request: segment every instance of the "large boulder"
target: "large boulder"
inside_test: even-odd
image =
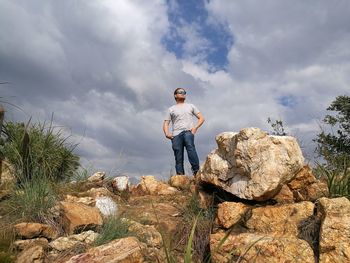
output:
[[[64,229],[67,233],[72,234],[88,230],[95,230],[99,226],[103,225],[103,220],[98,208],[85,205],[81,203],[65,202],[60,202],[60,209],[62,225]]]
[[[331,199],[325,198],[320,198],[318,201],[318,210],[321,217],[321,224],[319,240],[319,244],[320,256],[319,261],[320,263],[341,262],[341,263],[350,262],[350,201],[344,197]]]
[[[197,179],[201,182],[212,184],[243,199],[263,201],[269,199],[278,193],[282,186],[293,179],[299,170],[303,167],[304,159],[300,148],[295,138],[290,136],[275,136],[269,135],[258,128],[244,128],[239,133],[231,132],[226,132],[219,134],[216,138],[218,148],[210,153],[198,172]]]
[[[210,248],[212,252],[212,262],[216,263],[237,262],[275,263],[286,262],[314,263],[315,261],[313,251],[307,242],[292,236],[282,237],[277,237],[272,235],[251,233],[231,234],[226,237],[224,231],[211,235],[210,240]]]
[[[65,263],[96,263],[94,262],[105,263],[109,262],[118,263],[139,263],[144,262],[142,251],[145,247],[144,243],[139,242],[137,238],[133,237],[127,237],[125,238],[117,239],[110,242],[110,243],[93,248],[90,249],[85,253],[74,256]]]

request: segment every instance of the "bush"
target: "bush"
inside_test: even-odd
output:
[[[17,180],[21,182],[31,178],[36,171],[40,170],[41,175],[46,177],[50,180],[59,181],[72,177],[79,166],[79,157],[73,153],[76,145],[68,142],[68,138],[63,135],[62,130],[54,131],[53,127],[44,123],[32,124],[27,127],[22,123],[6,122],[3,128],[5,136],[2,151],[5,157],[15,168]]]
[[[130,236],[129,229],[128,231],[129,226],[128,222],[124,221],[120,218],[115,216],[109,216],[105,221],[99,232],[100,234],[96,240],[95,239],[94,245],[97,246],[108,243],[109,242],[115,239],[117,239],[125,237]]]
[[[31,180],[22,181],[20,184],[18,184],[15,190],[11,195],[9,199],[4,201],[4,205],[9,215],[13,218],[29,221],[46,223],[49,216],[49,209],[55,205],[57,197],[52,184],[45,176],[39,176],[42,174],[35,174]]]
[[[330,197],[339,197],[344,196],[350,199],[350,160],[347,156],[343,156],[341,163],[340,159],[338,155],[338,158],[336,162],[339,165],[335,166],[333,163],[329,164],[317,164],[314,170],[317,177],[320,178],[324,178],[327,180],[328,190],[329,188]]]
[[[199,200],[198,196],[192,195],[190,199],[187,203],[182,210],[183,223],[179,228],[176,235],[175,239],[176,241],[175,248],[179,247],[179,246],[184,248],[185,246],[193,248],[193,258],[195,262],[205,262],[205,260],[208,256],[209,252],[209,246],[210,236],[214,219],[215,219],[215,212],[214,208],[205,209],[205,210],[200,207]]]

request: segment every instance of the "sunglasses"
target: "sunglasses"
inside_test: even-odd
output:
[[[181,94],[185,95],[186,93],[186,91],[182,90],[178,91],[177,90],[176,94]]]

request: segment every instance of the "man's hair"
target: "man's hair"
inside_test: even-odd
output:
[[[174,92],[174,95],[176,95],[177,91],[180,90],[186,90],[183,88],[176,88]]]

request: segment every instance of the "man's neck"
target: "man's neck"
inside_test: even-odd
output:
[[[177,100],[176,103],[177,105],[182,104],[186,103],[185,102],[185,100]]]

